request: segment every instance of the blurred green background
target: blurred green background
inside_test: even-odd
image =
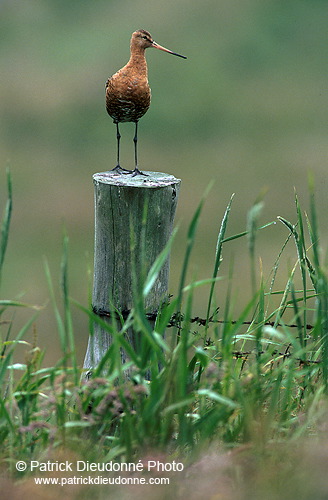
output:
[[[168,172],[183,180],[176,220],[180,228],[171,259],[171,293],[175,292],[185,245],[186,229],[199,200],[211,180],[215,181],[204,208],[189,276],[199,279],[211,276],[218,227],[231,194],[236,193],[230,218],[227,236],[245,230],[247,212],[261,193],[266,192],[260,223],[276,219],[277,214],[295,222],[294,186],[305,209],[308,205],[307,174],[313,171],[324,245],[327,232],[327,107],[327,30],[328,0],[171,0],[161,1],[121,0],[72,1],[54,0],[1,0],[0,5],[0,57],[1,77],[0,98],[1,210],[6,200],[5,167],[10,165],[14,186],[14,211],[3,284],[4,299],[19,297],[28,303],[46,304],[49,296],[43,265],[43,256],[48,259],[58,294],[63,233],[67,230],[70,240],[69,266],[71,295],[86,306],[92,283],[93,251],[93,193],[92,174],[115,167],[116,149],[115,128],[104,107],[105,80],[128,61],[130,33],[139,28],[149,30],[157,42],[188,57],[186,61],[152,49],[146,50],[153,105],[140,122],[139,135],[140,169]],[[234,297],[236,311],[250,300],[249,261],[246,238],[225,246],[222,274],[227,276],[230,262],[234,260]],[[59,352],[52,306],[48,304],[37,319],[33,335],[38,345],[47,349],[47,362],[56,361]],[[284,227],[277,224],[259,233],[257,252],[261,256],[266,277],[287,235]],[[133,168],[133,124],[122,124],[122,166]],[[88,330],[87,318],[74,309],[75,331],[81,363],[86,349]],[[294,248],[291,244],[287,249],[281,281],[295,261]],[[203,315],[207,297],[203,290],[196,295],[195,314]],[[13,335],[31,313],[16,311]],[[217,301],[221,307],[227,284],[224,280],[218,287]]]

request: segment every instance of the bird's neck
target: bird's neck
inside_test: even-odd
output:
[[[145,50],[143,49],[137,50],[139,49],[131,51],[130,58],[128,64],[130,66],[131,66],[136,69],[140,72],[145,73],[147,77],[148,70],[147,72],[147,65],[145,55]]]

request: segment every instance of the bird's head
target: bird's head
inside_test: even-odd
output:
[[[177,53],[173,52],[170,50],[160,45],[154,41],[151,35],[148,31],[144,30],[137,30],[132,34],[131,41],[131,50],[135,47],[137,47],[144,50],[149,47],[153,47],[179,57],[186,59],[186,57]]]

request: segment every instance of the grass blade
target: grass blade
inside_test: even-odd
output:
[[[207,308],[206,321],[206,325],[207,329],[212,305],[213,296],[214,292],[215,282],[222,259],[222,250],[228,219],[234,195],[233,193],[224,214],[221,224],[218,236],[216,248],[215,260],[213,273],[212,275],[213,281],[211,285],[210,290]]]
[[[12,184],[10,171],[11,170],[7,169],[7,185],[8,197],[5,208],[2,220],[1,229],[0,252],[0,287],[2,280],[2,272],[6,251],[8,242],[10,225],[12,210]]]

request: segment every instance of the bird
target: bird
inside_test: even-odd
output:
[[[127,64],[110,77],[106,82],[106,109],[116,126],[117,150],[117,165],[110,171],[114,171],[119,174],[146,175],[138,169],[137,147],[138,135],[138,120],[145,114],[149,108],[151,100],[151,91],[148,81],[148,70],[145,55],[145,50],[150,47],[156,48],[184,59],[187,57],[165,48],[154,41],[150,33],[142,28],[132,33],[130,44],[130,58]],[[134,170],[123,169],[120,165],[120,141],[121,137],[118,124],[124,122],[135,122],[135,132],[133,140],[134,144],[134,153],[135,165]]]

